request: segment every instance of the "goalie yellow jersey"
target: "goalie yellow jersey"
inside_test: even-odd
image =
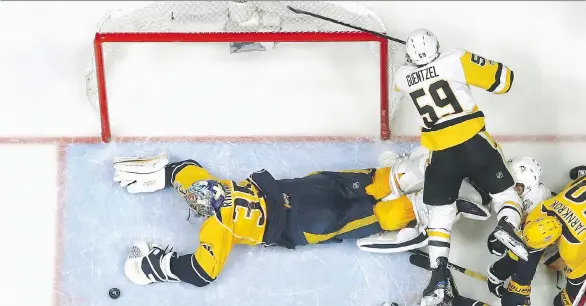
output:
[[[219,275],[225,264],[233,245],[238,244],[255,245],[263,243],[267,229],[267,202],[259,189],[250,178],[240,183],[228,180],[221,180],[216,178],[194,161],[186,161],[175,164],[173,170],[168,174],[167,181],[172,184],[179,193],[185,200],[189,201],[189,187],[197,181],[206,180],[215,180],[223,185],[225,193],[225,200],[213,216],[207,218],[202,224],[199,235],[199,245],[194,254],[195,263],[192,260],[192,266],[201,278],[208,283],[213,281]]]
[[[559,253],[561,257],[566,263],[569,269],[567,276],[571,279],[577,279],[586,275],[586,190],[586,175],[567,185],[560,193],[553,197],[540,203],[536,208],[529,213],[525,222],[534,220],[544,215],[555,216],[562,224],[562,237],[558,240]]]
[[[432,63],[421,67],[406,65],[399,68],[395,74],[395,90],[408,94],[412,100],[420,116],[421,134],[421,144],[432,151],[443,150],[465,142],[484,129],[485,124],[484,115],[480,110],[473,99],[470,86],[474,86],[496,94],[504,94],[510,90],[514,77],[513,71],[501,63],[490,60],[470,52],[460,49],[443,53]]]

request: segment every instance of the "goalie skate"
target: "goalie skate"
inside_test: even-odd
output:
[[[358,248],[364,251],[378,253],[393,253],[402,252],[427,246],[428,241],[428,237],[424,228],[418,226],[414,228],[405,228],[398,231],[386,231],[363,238],[357,240]]]

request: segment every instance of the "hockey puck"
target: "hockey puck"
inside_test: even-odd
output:
[[[109,294],[110,298],[114,299],[118,299],[119,298],[121,293],[119,289],[117,288],[112,288],[109,290]]]

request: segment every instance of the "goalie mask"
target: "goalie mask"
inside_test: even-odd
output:
[[[191,185],[185,192],[185,199],[189,206],[190,210],[194,213],[196,217],[208,217],[214,215],[222,205],[226,198],[226,192],[223,185],[220,182],[212,180],[204,180],[202,181],[198,181]]]

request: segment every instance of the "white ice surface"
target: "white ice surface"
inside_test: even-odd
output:
[[[440,37],[443,49],[463,47],[508,64],[516,73],[515,88],[505,96],[496,96],[478,91],[473,92],[488,118],[489,130],[498,135],[522,135],[522,141],[502,143],[507,156],[529,155],[538,159],[544,170],[543,180],[555,191],[565,184],[567,168],[583,163],[586,146],[583,141],[585,132],[582,121],[584,111],[583,86],[585,82],[583,54],[586,38],[584,33],[586,2],[535,2],[529,6],[524,2],[368,2],[366,2],[380,15],[393,35],[403,39],[412,28],[429,27]],[[2,110],[0,114],[0,136],[16,139],[22,136],[99,136],[99,121],[85,98],[83,72],[90,57],[95,26],[103,13],[114,6],[133,6],[137,3],[109,2],[0,2],[0,95]],[[3,192],[2,237],[8,250],[0,257],[11,277],[2,281],[3,305],[51,305],[53,269],[54,221],[57,193],[56,146],[4,145],[0,147]],[[455,228],[452,260],[481,272],[492,258],[486,255],[483,235],[468,235],[472,232],[488,232],[491,225],[464,221]],[[322,126],[317,133],[329,134],[331,128],[357,135],[370,130],[378,118],[372,118],[372,122],[363,126],[360,119],[343,126]],[[145,128],[145,121],[132,115],[114,114],[125,120],[117,131],[122,134],[137,135]],[[404,109],[395,126],[401,135],[415,135],[414,110],[409,106]],[[551,283],[542,282],[546,277],[539,273],[535,285],[542,284],[547,290],[535,290],[534,305],[549,305],[554,289]],[[284,134],[294,134],[305,125],[303,111],[297,109],[289,116]],[[361,107],[339,104],[336,116],[341,118],[367,118]],[[463,291],[477,298],[484,296],[484,288],[456,274]],[[532,141],[532,136],[580,135],[582,140],[577,142]],[[331,105],[314,99],[306,113],[326,113],[331,110]],[[193,123],[184,134],[212,134],[216,131]],[[153,126],[148,132],[163,134],[169,121],[147,120]],[[223,130],[224,134],[237,135],[243,133],[241,125],[234,125],[232,130]],[[361,105],[371,105],[379,101],[365,100]],[[136,67],[137,76],[142,74],[142,67]],[[269,128],[276,130],[284,126],[280,124]],[[214,101],[231,105],[234,101]],[[177,129],[168,133],[177,136]],[[279,94],[275,93],[275,100],[280,101]],[[272,90],[270,85],[262,90]]]

